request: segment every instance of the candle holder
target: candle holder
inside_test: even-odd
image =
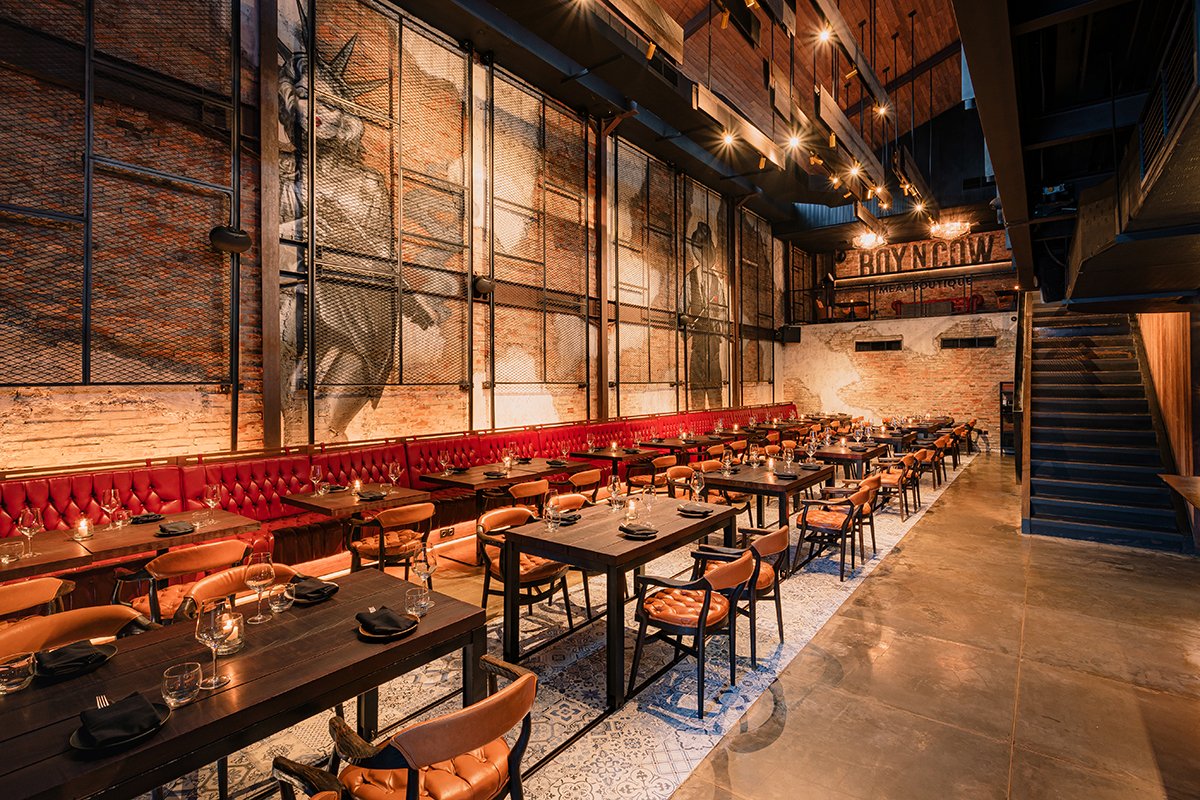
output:
[[[360,493],[362,489],[362,483],[360,479],[355,479],[352,486],[353,492],[356,494]]]
[[[617,440],[612,440],[610,446],[611,451],[615,453],[616,452],[618,448],[618,444]]]
[[[72,531],[71,538],[76,541],[84,541],[92,539],[94,534],[89,520],[85,516],[79,520],[76,526]]]
[[[229,614],[228,626],[230,631],[229,637],[216,649],[217,656],[226,656],[239,652],[245,646],[243,615],[237,612]]]

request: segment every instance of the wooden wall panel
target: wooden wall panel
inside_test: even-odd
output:
[[[1178,472],[1187,475],[1194,474],[1192,446],[1192,398],[1191,315],[1185,312],[1171,313],[1140,314],[1138,317],[1153,379],[1168,436],[1174,453]]]

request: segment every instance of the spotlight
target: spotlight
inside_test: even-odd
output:
[[[788,138],[788,147],[792,149],[798,149],[801,143],[801,140],[799,136],[794,134]]]
[[[725,146],[730,146],[734,144],[735,138],[733,133],[729,131],[725,131],[722,136],[722,141]]]
[[[861,170],[859,164],[855,164],[850,167],[848,173],[850,177],[858,177]]]
[[[918,202],[913,206],[913,210],[917,213],[923,213],[925,209],[925,206],[923,202]]]
[[[820,30],[818,37],[819,42],[823,43],[827,43],[831,41],[833,37],[833,31],[827,26]]]
[[[831,185],[836,188],[840,185],[840,178],[836,175],[832,175],[830,179]]]
[[[887,105],[878,105],[876,108],[876,116],[883,117],[887,115],[888,109]]]

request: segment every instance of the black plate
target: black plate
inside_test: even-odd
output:
[[[683,516],[693,518],[705,518],[711,515],[714,512],[688,512],[690,511],[677,510],[677,513]]]
[[[114,644],[101,644],[95,646],[97,650],[105,654],[104,660],[74,671],[63,673],[59,673],[52,675],[44,675],[36,673],[36,660],[35,663],[35,676],[39,681],[47,683],[63,681],[88,673],[97,669],[113,657],[117,652],[117,646]]]
[[[135,525],[148,524],[161,521],[161,520],[165,519],[164,515],[158,514],[147,514],[145,515],[138,515],[141,519],[136,518],[131,519],[131,524]]]
[[[76,750],[89,753],[108,753],[131,746],[147,739],[157,733],[170,717],[172,713],[170,707],[162,703],[155,702],[150,705],[158,712],[160,721],[159,725],[147,731],[132,737],[100,747],[87,746],[80,738],[81,728],[76,729],[69,738],[69,745]]]
[[[195,532],[194,526],[193,529],[189,531],[171,532],[158,531],[153,535],[157,538],[173,538],[179,536],[187,535]]]
[[[328,493],[339,493],[349,491],[349,487],[343,486],[338,487],[329,487],[327,490]]]
[[[452,467],[450,471],[453,474],[464,474],[470,469],[466,467]]]
[[[531,463],[532,459],[531,457],[527,458],[526,457],[516,459],[517,463],[526,464]]]
[[[816,464],[801,464],[798,468],[808,471],[817,471],[821,469],[824,465]]]
[[[559,467],[566,466],[568,462],[564,461],[555,459],[556,460],[548,460],[546,465],[553,467]]]

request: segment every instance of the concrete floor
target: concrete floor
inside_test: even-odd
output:
[[[1200,797],[1200,559],[1019,535],[1019,504],[1010,459],[979,457],[855,593],[675,794],[676,800],[839,798],[1086,798],[1091,800]]]

